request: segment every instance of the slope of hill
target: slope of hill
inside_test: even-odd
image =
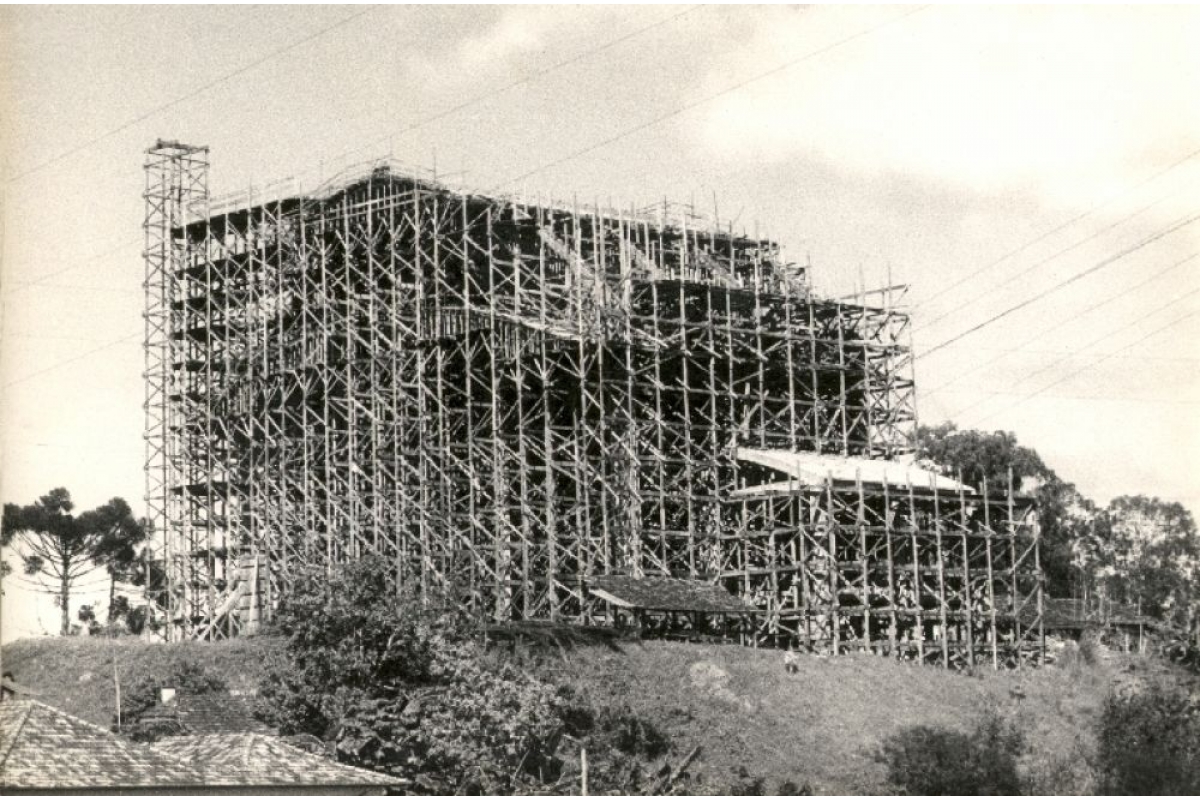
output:
[[[1095,724],[1106,696],[1131,681],[1171,670],[1152,658],[1114,656],[1096,663],[997,673],[984,669],[971,676],[864,655],[827,659],[803,656],[798,674],[785,673],[779,651],[656,641],[620,641],[606,646],[581,646],[542,656],[540,669],[599,705],[626,706],[667,734],[678,757],[699,745],[702,749],[691,770],[703,785],[727,786],[740,775],[761,779],[760,787],[772,792],[788,781],[817,793],[881,793],[890,791],[884,767],[873,758],[886,736],[912,725],[967,731],[988,711],[1015,721],[1030,745],[1021,768],[1043,793],[1086,791]],[[248,688],[258,681],[263,656],[281,642],[265,637],[216,644],[154,644],[118,639],[35,639],[16,642],[3,648],[3,665],[22,683],[42,692],[41,700],[105,726],[111,721],[114,705],[112,669],[156,673],[173,661],[193,659],[220,673],[233,688]]]
[[[718,787],[743,770],[772,793],[788,781],[817,793],[876,794],[889,792],[885,768],[873,758],[885,737],[908,726],[921,725],[967,732],[989,710],[1015,720],[1031,744],[1026,771],[1044,776],[1059,775],[1069,787],[1077,763],[1092,748],[1091,732],[1106,695],[1123,674],[1110,666],[1046,669],[999,673],[988,670],[971,676],[864,655],[827,659],[802,656],[799,673],[786,674],[779,651],[649,642],[613,654],[595,650],[572,657],[562,676],[597,701],[624,702],[657,721],[680,750],[703,747],[697,770]]]
[[[166,675],[172,664],[187,661],[196,662],[224,679],[231,689],[252,688],[258,683],[264,653],[282,645],[279,640],[266,637],[242,639],[214,644],[189,643],[167,644],[145,642],[132,638],[74,637],[43,637],[18,640],[2,647],[3,670],[13,672],[17,683],[40,692],[36,699],[105,727],[112,724],[115,711],[114,671],[122,677],[122,684],[137,675]]]

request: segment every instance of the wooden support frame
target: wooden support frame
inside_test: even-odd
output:
[[[784,491],[754,493],[773,476],[735,458],[739,445],[887,461],[912,453],[916,418],[908,321],[896,287],[850,302],[814,297],[803,268],[786,262],[775,243],[704,220],[690,208],[666,203],[650,212],[468,194],[376,164],[318,193],[262,189],[214,213],[207,192],[208,151],[181,147],[147,154],[147,492],[156,528],[166,535],[175,636],[234,636],[239,619],[212,620],[237,557],[261,557],[266,617],[300,563],[334,564],[375,554],[395,564],[396,581],[498,621],[533,618],[598,623],[615,615],[584,589],[590,575],[669,575],[718,582],[758,608],[752,640],[842,651],[868,649],[954,666],[974,664],[987,652],[996,667],[1038,658],[1038,634],[1016,624],[1017,613],[1041,606],[1036,524],[1026,501],[912,485],[789,481]]]

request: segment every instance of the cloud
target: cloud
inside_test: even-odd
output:
[[[489,65],[504,61],[510,57],[527,53],[543,46],[543,38],[549,27],[550,18],[544,15],[531,14],[523,9],[504,13],[496,23],[477,35],[466,38],[457,49],[458,60],[465,67]]]
[[[409,73],[439,85],[468,85],[505,72],[538,55],[559,50],[579,39],[586,40],[590,32],[604,29],[601,21],[613,15],[609,9],[588,7],[558,7],[516,6],[501,9],[494,13],[464,13],[459,21],[462,28],[476,28],[465,35],[450,37],[448,32],[441,45],[410,52],[405,59]],[[528,70],[544,66],[533,61]]]
[[[978,191],[1033,190],[1049,203],[1073,205],[1085,202],[1200,147],[1200,106],[1193,95],[1200,82],[1200,12],[1193,8],[1078,7],[972,8],[932,7],[712,103],[692,136],[694,144],[716,157],[780,160],[803,156],[822,158],[842,168],[865,173],[892,171],[945,181]],[[822,7],[804,14],[768,14],[746,45],[712,69],[710,90],[763,71],[897,15],[897,9]]]

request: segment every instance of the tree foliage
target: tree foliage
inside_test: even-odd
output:
[[[1197,606],[1200,602],[1200,539],[1193,516],[1180,504],[1142,496],[1122,496],[1114,499],[1098,518],[1093,534],[1081,546],[1101,593],[1111,601],[1140,606],[1143,611],[1189,630],[1194,626]]]
[[[69,599],[72,583],[95,567],[105,567],[112,573],[131,559],[137,547],[146,537],[145,529],[133,516],[128,504],[122,498],[114,498],[104,505],[76,516],[71,513],[74,507],[67,489],[57,487],[31,505],[5,504],[0,532],[0,544],[7,546],[18,542],[25,573],[29,575],[43,575],[57,581],[61,616],[61,634],[65,635],[70,631]]]
[[[1022,793],[1017,762],[1024,749],[1024,740],[1020,731],[994,715],[988,715],[969,734],[921,725],[906,728],[886,739],[877,758],[887,765],[890,781],[910,794],[929,795],[1014,795]]]
[[[1165,795],[1200,795],[1200,711],[1184,689],[1153,683],[1141,692],[1124,696],[1113,695],[1106,703],[1101,716],[1098,739],[1098,759],[1101,769],[1101,794]]]
[[[1019,445],[1013,433],[1000,431],[990,433],[974,430],[961,430],[951,421],[935,427],[922,426],[918,433],[920,457],[929,459],[961,476],[963,481],[980,489],[986,483],[990,490],[1003,490],[1008,486],[1010,469],[1014,488],[1019,489],[1027,478],[1042,482],[1055,476],[1035,450]]]
[[[1010,479],[1014,490],[1030,490],[1037,501],[1041,534],[1041,562],[1046,578],[1046,589],[1051,596],[1063,597],[1079,595],[1087,579],[1077,562],[1075,542],[1089,531],[1095,512],[1094,504],[1080,493],[1074,485],[1063,480],[1044,461],[1034,449],[1020,445],[1013,433],[1001,431],[989,432],[958,429],[954,423],[948,422],[935,427],[921,427],[918,433],[919,456],[961,475],[963,481],[981,490],[986,486],[989,491],[1007,490]]]
[[[136,741],[152,742],[164,735],[173,735],[181,732],[176,721],[149,713],[158,705],[162,688],[173,688],[179,697],[193,697],[212,692],[221,692],[227,689],[226,681],[193,659],[186,659],[172,664],[166,671],[151,673],[133,669],[121,677],[121,714],[113,716],[113,729],[121,731]]]
[[[1118,496],[1106,507],[1099,507],[1053,471],[1034,449],[1020,445],[1012,433],[960,430],[952,423],[919,429],[919,455],[963,476],[963,480],[979,489],[1007,487],[1011,470],[1013,487],[1031,491],[1037,503],[1041,537],[1040,555],[1048,593],[1053,597],[1106,598],[1110,601],[1141,606],[1144,612],[1194,631],[1200,602],[1200,544],[1194,519],[1182,505],[1142,496]]]
[[[563,728],[560,697],[553,686],[504,661],[491,658],[473,639],[467,622],[454,613],[428,609],[410,595],[396,591],[390,578],[390,564],[370,557],[335,570],[330,576],[315,568],[300,575],[279,610],[276,624],[289,641],[281,657],[269,665],[260,693],[260,714],[286,734],[310,733],[332,744],[340,760],[419,781],[426,790],[506,792],[540,778],[550,779],[560,767],[554,754]]]

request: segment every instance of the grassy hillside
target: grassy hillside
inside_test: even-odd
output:
[[[965,731],[988,709],[1016,719],[1032,746],[1027,770],[1051,775],[1068,771],[1092,745],[1091,732],[1105,695],[1124,674],[1111,665],[1073,669],[1053,668],[1002,673],[982,672],[975,677],[868,656],[851,656],[834,659],[802,658],[799,674],[786,674],[779,651],[658,642],[623,647],[624,652],[578,651],[562,669],[563,678],[599,701],[628,703],[659,723],[681,752],[700,744],[703,754],[697,770],[713,785],[723,785],[743,767],[750,776],[762,778],[768,792],[788,781],[817,793],[875,794],[888,791],[885,768],[873,758],[885,736],[916,723]],[[1061,775],[1069,786],[1071,774]]]
[[[171,665],[187,660],[197,662],[222,677],[231,689],[251,688],[258,683],[264,652],[282,644],[277,640],[266,638],[250,638],[215,644],[183,643],[167,645],[128,638],[107,639],[100,637],[45,637],[20,640],[4,646],[2,656],[4,671],[12,671],[17,683],[41,692],[37,699],[105,727],[111,724],[115,709],[114,664],[124,683],[133,675],[166,675]]]
[[[786,674],[778,651],[654,641],[618,642],[609,646],[584,646],[543,656],[540,669],[601,705],[626,705],[668,734],[677,757],[699,744],[702,749],[692,771],[705,786],[728,786],[743,771],[774,793],[786,780],[817,793],[879,793],[889,791],[885,769],[872,758],[887,735],[915,724],[966,731],[989,709],[1015,721],[1031,746],[1021,768],[1046,793],[1088,790],[1086,762],[1094,746],[1092,731],[1106,695],[1131,681],[1170,671],[1155,660],[1117,655],[1096,665],[1053,666],[1036,670],[968,675],[862,655],[830,659],[803,656],[799,674]],[[19,641],[3,648],[3,664],[24,684],[44,692],[40,699],[100,724],[108,725],[113,711],[112,670],[160,672],[172,661],[194,659],[222,674],[233,689],[255,685],[264,653],[280,645],[276,639],[258,638],[210,645],[188,644],[167,645],[93,639],[40,639]]]

